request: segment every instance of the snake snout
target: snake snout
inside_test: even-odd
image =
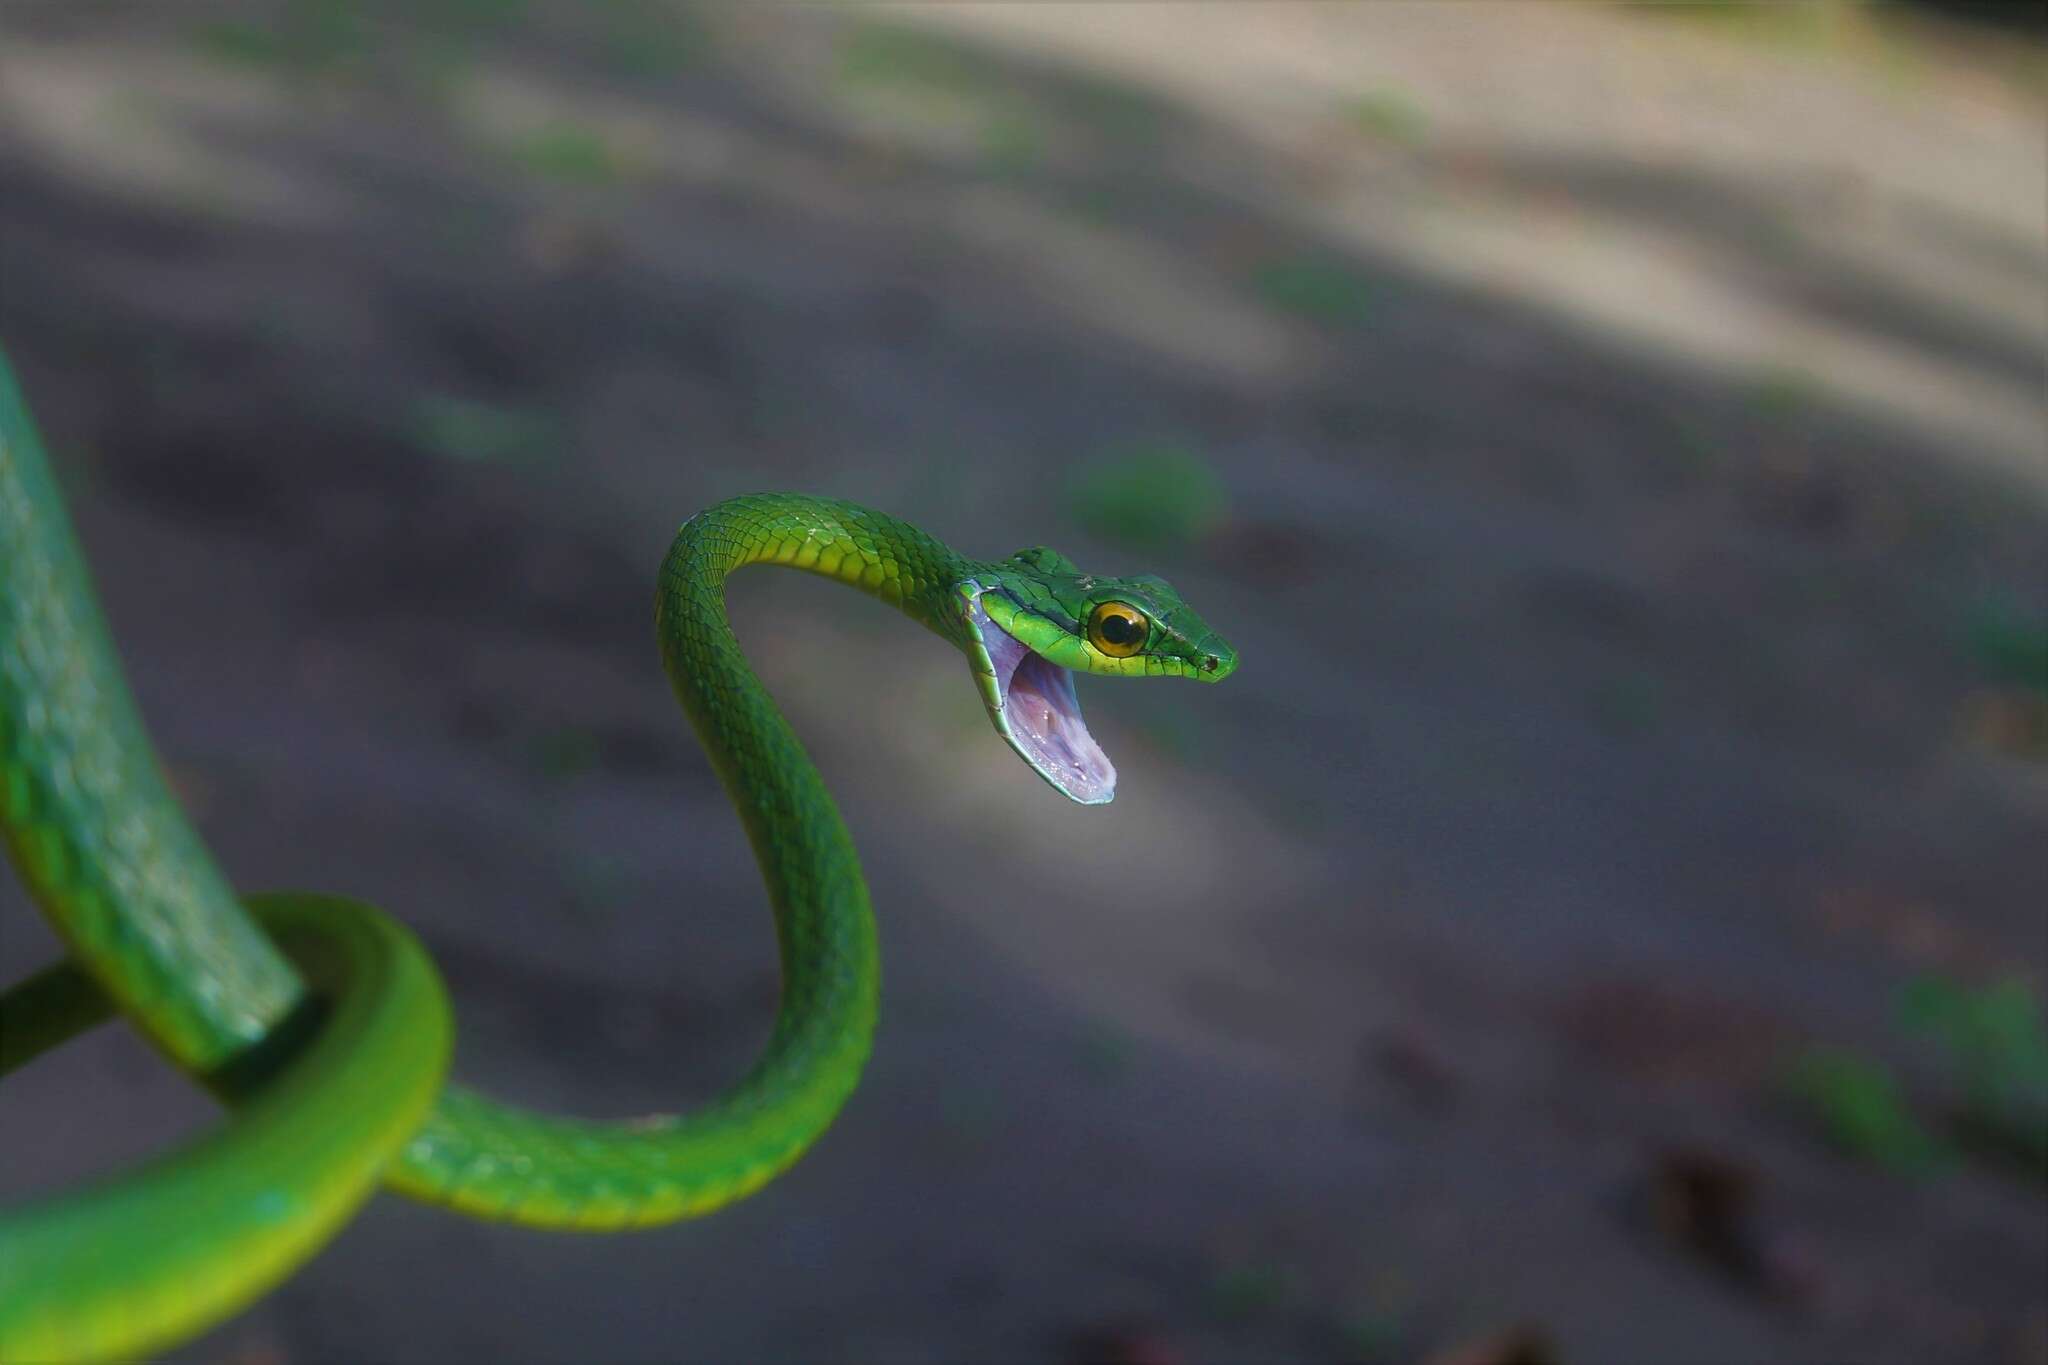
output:
[[[1212,639],[1198,654],[1195,660],[1195,670],[1192,676],[1206,682],[1220,681],[1234,672],[1237,665],[1237,658],[1234,651],[1221,642]]]

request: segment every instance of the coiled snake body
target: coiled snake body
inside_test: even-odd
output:
[[[231,1109],[217,1130],[132,1172],[0,1213],[0,1362],[130,1356],[187,1337],[255,1299],[316,1250],[381,1182],[407,1195],[479,1216],[549,1228],[603,1230],[644,1226],[706,1212],[752,1192],[791,1164],[826,1128],[855,1085],[869,1049],[879,996],[876,933],[855,849],[823,781],[742,655],[726,619],[723,578],[747,564],[783,565],[831,577],[890,603],[963,651],[997,732],[1049,783],[1078,802],[1108,801],[1116,775],[1081,719],[1072,672],[1222,679],[1236,657],[1162,579],[1092,577],[1043,547],[992,563],[966,560],[914,526],[849,503],[791,493],[735,497],[685,521],[659,569],[655,615],[660,653],[674,689],[742,819],[770,894],[784,985],[772,1035],[754,1069],[711,1105],[681,1116],[607,1123],[519,1110],[444,1081],[451,1041],[450,1009],[431,961],[399,922],[359,902],[301,892],[238,899],[170,794],[121,672],[37,435],[4,358],[0,358],[0,833],[27,888],[69,945],[70,957],[0,995],[0,1073],[117,1011]]]

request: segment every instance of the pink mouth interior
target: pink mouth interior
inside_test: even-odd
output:
[[[1006,729],[1005,739],[1050,783],[1079,804],[1101,804],[1113,799],[1116,777],[1115,768],[1087,729],[1075,692],[1072,673],[1036,654],[977,610],[981,638],[995,670],[1003,707],[998,729]]]

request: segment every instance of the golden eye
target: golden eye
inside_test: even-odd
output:
[[[1116,658],[1130,657],[1138,653],[1146,641],[1150,625],[1146,616],[1135,608],[1121,602],[1105,602],[1096,607],[1089,618],[1087,632],[1090,643],[1103,654]]]

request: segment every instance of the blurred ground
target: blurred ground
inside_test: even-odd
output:
[[[2035,41],[1848,9],[1623,12],[1578,5],[678,8],[657,0],[250,5],[11,1],[0,13],[0,328],[58,459],[136,687],[178,782],[239,883],[358,894],[422,930],[458,996],[462,1074],[520,1098],[600,1114],[681,1105],[739,1074],[767,1029],[773,946],[742,840],[659,675],[647,612],[653,566],[680,518],[731,492],[786,486],[858,498],[986,556],[1045,540],[1102,570],[1164,572],[1235,643],[1245,664],[1223,688],[1083,684],[1090,720],[1125,777],[1106,811],[1063,807],[990,734],[961,662],[877,605],[796,574],[736,580],[740,633],[843,802],[875,887],[888,979],[875,1064],[839,1126],[785,1181],[716,1219],[625,1239],[565,1239],[483,1227],[385,1198],[282,1292],[183,1353],[188,1360],[1060,1359],[1161,1344],[1187,1360],[1412,1359],[1527,1321],[1568,1361],[2048,1361],[2048,1229],[2039,1174],[1961,1144],[1943,1161],[1884,1163],[1787,1090],[1816,1047],[1894,1068],[1927,1128],[1958,1101],[1954,1071],[1898,1014],[1913,983],[2039,982],[2048,964],[2048,782],[2024,643],[2048,618],[2048,438],[2042,405],[2048,146]],[[0,1090],[10,1199],[153,1150],[208,1111],[130,1035],[104,1031]],[[1207,513],[1135,533],[1087,476],[1133,466],[1218,483]],[[11,883],[0,894],[0,978],[56,950]]]

